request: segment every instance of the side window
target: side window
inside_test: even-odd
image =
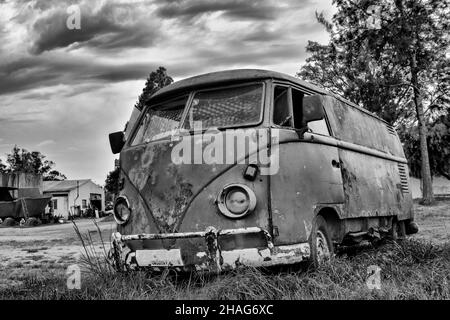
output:
[[[184,109],[187,101],[187,97],[182,97],[184,98],[169,101],[146,111],[146,113],[141,120],[140,125],[136,134],[134,137],[131,145],[136,145],[153,141],[160,139],[169,137],[179,126]]]
[[[303,121],[303,115],[302,117],[303,111],[303,99],[304,95],[301,91],[293,89],[292,90],[292,102],[293,106],[294,122],[294,126],[296,129],[300,129],[304,126]]]
[[[280,86],[276,86],[274,90],[274,102],[273,121],[275,125],[292,127],[292,115],[290,110],[289,101],[289,88]]]
[[[135,107],[134,107],[129,120],[126,124],[125,127],[124,132],[125,130],[124,137],[125,135],[125,140],[129,140],[128,139],[135,124],[138,119],[141,112],[141,110],[140,110]]]
[[[308,123],[308,128],[314,133],[325,135],[329,136],[330,135],[325,118],[321,120],[313,121]]]
[[[325,116],[325,112],[322,101],[318,96],[307,96],[303,98],[303,112],[307,114],[314,113],[316,109],[321,107]],[[307,123],[308,131],[314,133],[322,135],[330,136],[329,129],[328,131],[327,123],[325,118],[313,121],[310,121]]]

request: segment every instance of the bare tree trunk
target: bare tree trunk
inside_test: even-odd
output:
[[[419,129],[420,148],[421,156],[421,165],[422,187],[422,203],[426,205],[430,205],[434,202],[434,198],[432,186],[432,180],[429,160],[427,142],[427,130],[422,101],[421,89],[418,81],[416,57],[414,52],[412,56],[411,65],[411,83],[413,86],[414,96],[414,100],[416,111]]]

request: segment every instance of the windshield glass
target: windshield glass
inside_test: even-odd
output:
[[[136,145],[168,137],[173,134],[173,133],[179,126],[184,109],[187,101],[187,97],[182,98],[166,102],[148,110],[141,121],[140,125],[134,138],[131,145]]]
[[[263,84],[251,84],[237,87],[197,92],[193,98],[192,103],[184,124],[183,128],[190,130],[196,128],[200,125],[204,129],[212,127],[225,127],[251,124],[255,124],[259,122],[261,113],[263,97]]]

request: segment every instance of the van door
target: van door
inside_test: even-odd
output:
[[[317,103],[316,107],[321,108],[320,99],[313,99],[309,97],[304,97],[303,93],[294,89],[287,88],[289,106],[283,105],[274,100],[274,113],[286,113],[281,109],[286,108],[292,110],[294,127],[275,122],[278,117],[274,117],[275,128],[272,129],[272,136],[277,136],[279,140],[278,148],[273,146],[272,155],[277,151],[279,158],[279,171],[270,177],[272,220],[274,231],[274,244],[279,245],[291,244],[308,241],[316,206],[320,204],[328,204],[343,203],[344,197],[341,172],[339,166],[339,155],[336,140],[330,136],[326,119],[318,120],[308,124],[308,132],[304,133],[305,128],[300,128],[302,109],[304,103]],[[275,88],[275,94],[279,89]]]

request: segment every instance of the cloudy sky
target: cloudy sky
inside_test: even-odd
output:
[[[56,163],[56,169],[67,175],[69,179],[91,178],[102,185],[108,171],[112,170],[115,156],[111,154],[107,134],[123,128],[142,89],[147,75],[159,66],[164,66],[175,80],[203,73],[234,68],[260,68],[274,70],[294,75],[306,59],[305,46],[308,40],[326,42],[328,38],[324,30],[315,20],[315,11],[324,11],[329,18],[334,11],[330,0],[184,0],[122,1],[0,0],[0,159],[16,144],[26,149],[40,151]],[[68,29],[66,24],[75,3],[81,11],[80,29]]]

